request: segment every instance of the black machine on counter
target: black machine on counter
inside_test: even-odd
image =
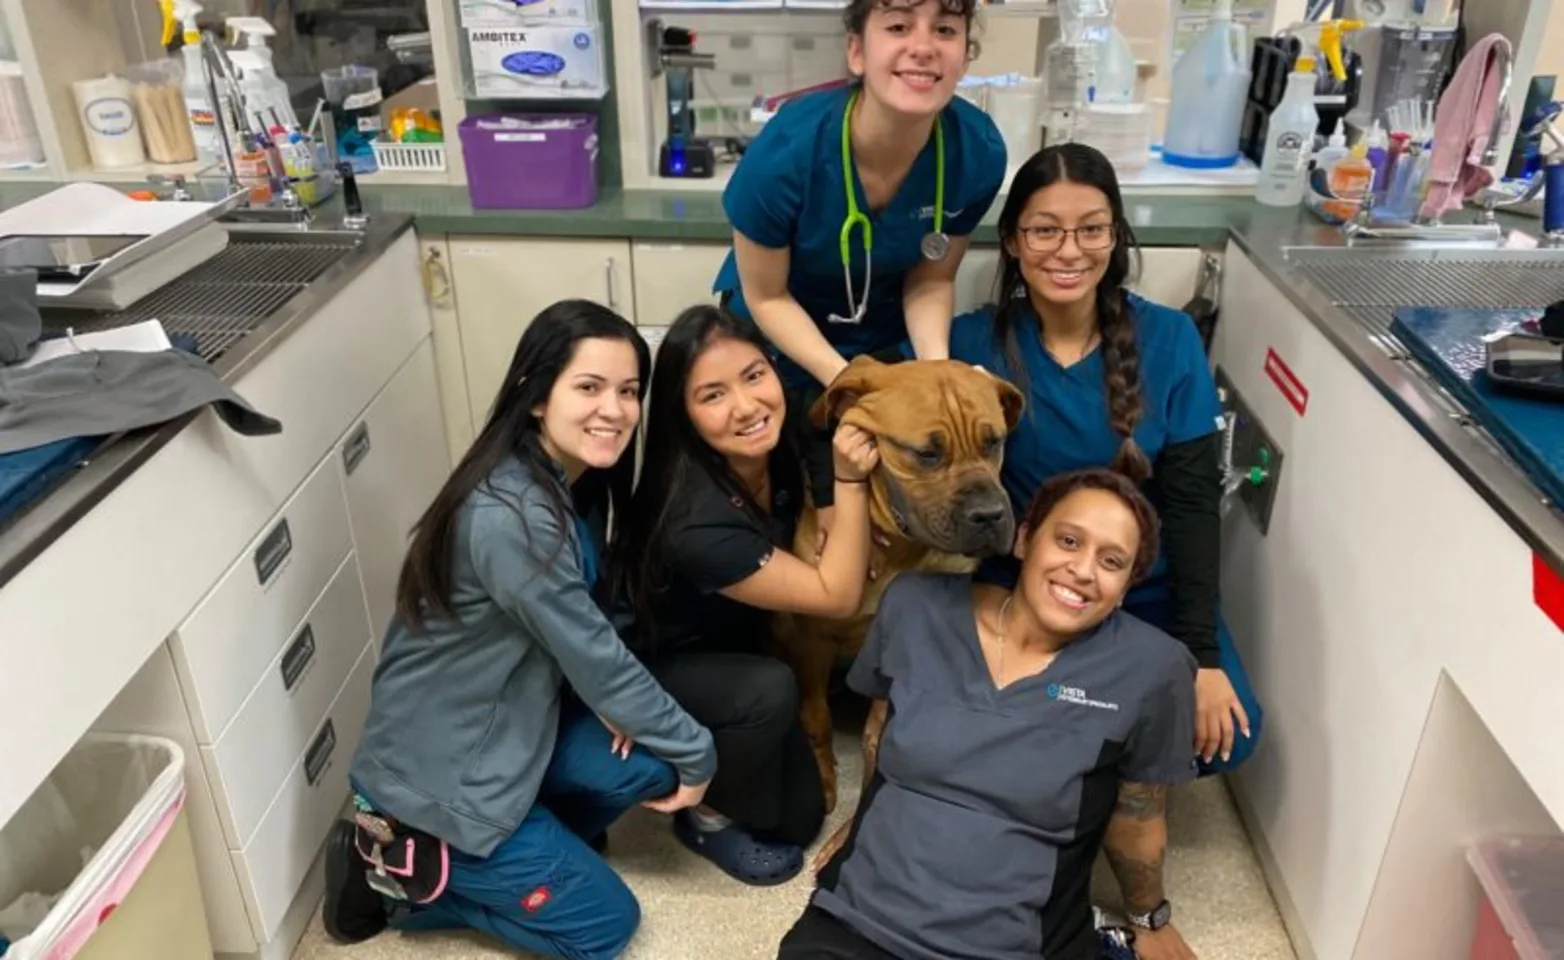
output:
[[[715,56],[695,51],[696,34],[686,28],[662,25],[660,21],[652,21],[648,26],[657,54],[653,61],[653,79],[660,74],[666,76],[667,135],[661,147],[659,159],[659,176],[678,178],[709,178],[715,175],[717,153],[711,142],[695,136],[694,91],[694,72],[698,69],[712,69],[715,65]]]

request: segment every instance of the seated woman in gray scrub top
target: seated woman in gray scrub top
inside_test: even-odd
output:
[[[1022,570],[1013,590],[945,573],[902,574],[886,589],[864,647],[848,674],[848,686],[875,701],[864,741],[866,781],[857,811],[815,859],[822,867],[810,904],[780,945],[780,960],[1097,960],[1103,949],[1089,896],[1093,862],[1102,847],[1119,881],[1141,960],[1190,960],[1194,956],[1171,923],[1161,870],[1166,842],[1165,799],[1168,786],[1195,778],[1193,655],[1174,638],[1118,609],[1129,587],[1157,557],[1158,522],[1153,508],[1127,477],[1107,470],[1093,469],[1053,477],[1036,495],[1016,544]]]

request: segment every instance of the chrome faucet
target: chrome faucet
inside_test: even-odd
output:
[[[1492,166],[1499,162],[1499,141],[1505,131],[1508,99],[1513,78],[1513,54],[1508,40],[1492,45],[1493,55],[1501,60],[1501,81],[1496,103],[1493,124],[1481,162],[1483,166]]]

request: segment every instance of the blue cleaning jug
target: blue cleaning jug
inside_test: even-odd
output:
[[[1179,58],[1173,70],[1163,146],[1163,161],[1169,165],[1208,169],[1227,167],[1238,163],[1241,131],[1250,80],[1247,34],[1243,27],[1232,23],[1231,0],[1219,0],[1204,31]]]

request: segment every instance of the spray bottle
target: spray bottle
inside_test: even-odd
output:
[[[1266,128],[1266,139],[1255,195],[1257,201],[1268,206],[1285,207],[1298,205],[1304,197],[1310,159],[1313,154],[1319,119],[1314,102],[1316,77],[1314,56],[1304,54],[1297,57],[1282,100],[1269,116]]]
[[[251,117],[260,114],[262,130],[272,118],[289,129],[297,128],[298,124],[286,83],[276,75],[267,38],[275,35],[275,30],[264,18],[237,16],[226,18],[225,24],[231,36],[244,36],[245,44],[242,49],[231,50],[228,55],[240,75],[247,114]]]
[[[183,60],[182,91],[199,163],[203,166],[223,162],[216,126],[217,112],[210,99],[204,73],[200,31],[196,21],[203,8],[194,0],[161,0],[164,22],[163,45],[171,48],[177,34],[182,41],[181,52]]]

